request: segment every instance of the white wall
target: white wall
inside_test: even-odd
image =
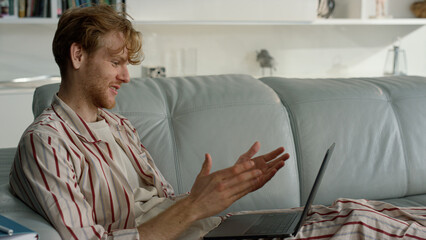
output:
[[[139,25],[135,27],[144,34],[144,48],[146,55],[144,65],[165,65],[169,76],[182,74],[183,61],[179,60],[185,50],[196,51],[196,74],[202,75],[209,74],[242,73],[260,76],[261,70],[256,61],[256,52],[263,48],[268,49],[277,62],[277,68],[274,75],[288,77],[335,77],[382,76],[387,51],[391,47],[397,37],[401,37],[401,47],[407,51],[408,74],[426,76],[426,26],[354,26],[340,25],[334,26],[300,25],[272,26],[228,25]],[[49,74],[58,75],[59,73],[51,52],[51,42],[56,28],[55,24],[0,24],[0,81],[7,81],[15,78]],[[13,96],[0,94],[0,110],[2,114],[0,120],[0,148],[15,146],[23,130],[32,120],[31,108],[32,94],[25,93]],[[141,66],[130,66],[131,77],[139,77],[141,73]],[[5,117],[10,113],[14,118]]]
[[[230,20],[235,21],[277,21],[281,20],[294,21],[305,21],[314,20],[316,16],[317,0],[300,0],[296,1],[292,0],[209,0],[205,1],[195,0],[159,0],[155,1],[149,0],[131,0],[126,2],[127,7],[127,11],[135,20],[162,21],[169,21],[173,20],[184,21],[190,21],[194,20],[201,21],[226,21]]]
[[[146,58],[143,64],[150,65],[165,65],[171,75],[178,73],[169,59],[178,58],[182,49],[197,49],[197,74],[240,73],[245,73],[257,76],[261,75],[261,70],[256,60],[256,52],[263,48],[268,49],[277,62],[277,69],[274,75],[289,77],[337,77],[378,76],[382,75],[387,52],[399,35],[402,39],[401,47],[407,51],[408,74],[417,75],[426,75],[426,28],[415,26],[318,26],[314,25],[266,26],[164,26],[151,25],[147,26],[137,26],[138,30],[144,33],[145,51]],[[139,67],[132,70],[135,75],[139,74]]]
[[[144,49],[146,58],[142,65],[165,65],[170,76],[180,74],[175,61],[181,55],[182,49],[196,49],[197,55],[197,74],[247,73],[257,76],[261,75],[261,71],[256,60],[256,52],[263,48],[268,49],[277,62],[277,69],[274,75],[290,77],[336,77],[377,76],[382,75],[387,51],[399,35],[401,39],[401,47],[407,51],[408,74],[426,76],[426,26],[348,26],[344,25],[332,26],[304,25],[274,26],[242,26],[167,25],[137,25],[136,28],[144,34]],[[59,73],[51,52],[51,43],[55,29],[55,25],[0,24],[0,81],[6,81],[14,78],[48,74],[58,75]],[[141,73],[140,66],[130,67],[132,77],[139,77]]]
[[[0,126],[0,148],[16,147],[23,132],[31,123],[33,119],[32,114],[32,102],[33,92],[26,90],[22,90],[18,92],[14,91],[6,90],[0,90],[0,109],[1,113]]]

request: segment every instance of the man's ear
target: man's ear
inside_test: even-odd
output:
[[[70,53],[71,61],[73,68],[77,70],[80,68],[85,56],[84,53],[84,51],[81,44],[76,43],[72,43],[71,47],[70,48]]]

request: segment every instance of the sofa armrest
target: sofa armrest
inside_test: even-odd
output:
[[[60,239],[60,236],[57,231],[53,228],[51,224],[41,216],[35,212],[12,194],[10,190],[9,183],[9,174],[10,170],[15,154],[16,148],[5,148],[0,150],[0,214],[13,220],[34,231],[38,233],[41,239]]]

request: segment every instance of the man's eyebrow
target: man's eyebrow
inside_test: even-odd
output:
[[[120,54],[111,54],[112,59],[113,58],[116,58],[123,62],[129,61],[128,60],[128,58],[123,56]]]

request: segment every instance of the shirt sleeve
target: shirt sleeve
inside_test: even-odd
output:
[[[46,133],[29,132],[21,139],[11,172],[10,183],[12,189],[19,198],[41,215],[48,219],[63,239],[115,239],[119,240],[130,239],[139,239],[139,234],[136,228],[107,231],[103,226],[95,223],[93,214],[93,210],[86,198],[82,193],[78,184],[78,179],[86,176],[82,176],[76,173],[78,166],[77,161],[71,161],[69,157],[73,154],[66,144],[64,144],[60,137],[53,137]]]

